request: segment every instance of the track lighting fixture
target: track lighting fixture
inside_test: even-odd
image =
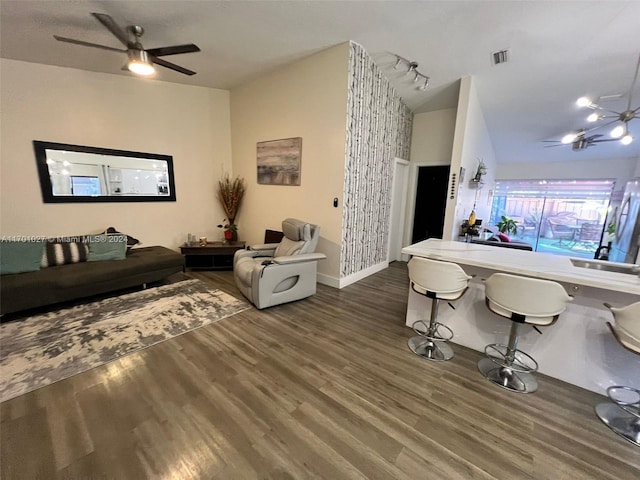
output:
[[[419,72],[418,69],[418,63],[410,61],[398,55],[394,54],[396,58],[396,61],[394,67],[395,70],[399,70],[406,69],[405,76],[413,77],[413,83],[418,84],[417,89],[422,90],[426,90],[429,84],[430,77]]]

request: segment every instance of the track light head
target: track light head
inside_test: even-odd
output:
[[[409,66],[408,70],[406,74],[407,75],[417,70],[418,64],[419,63],[414,62],[410,62],[408,66]]]
[[[394,54],[396,59],[394,66],[394,70],[399,70],[401,65],[406,68],[405,76],[411,77],[413,75],[412,81],[416,84],[420,85],[416,88],[422,91],[426,90],[429,84],[429,77],[419,72],[418,69],[419,64],[416,62],[410,61],[398,55]]]

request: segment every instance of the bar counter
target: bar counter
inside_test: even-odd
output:
[[[492,343],[507,343],[511,321],[491,313],[484,304],[484,279],[496,272],[504,272],[559,282],[574,299],[555,324],[541,329],[542,336],[531,328],[523,328],[518,347],[534,357],[541,373],[602,394],[612,385],[640,386],[640,357],[626,350],[615,340],[605,322],[613,322],[612,314],[601,304],[606,301],[617,307],[640,301],[640,276],[575,267],[568,258],[549,254],[452,241],[429,239],[402,249],[404,254],[457,263],[470,275],[475,275],[465,295],[454,303],[455,310],[449,308],[444,301],[439,310],[439,320],[454,330],[453,342],[483,352],[486,345]],[[410,290],[405,324],[410,326],[418,319],[429,319],[430,300]],[[487,381],[479,374],[479,380]]]

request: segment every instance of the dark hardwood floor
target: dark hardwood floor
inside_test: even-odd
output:
[[[593,406],[604,399],[600,395],[539,375],[540,390],[532,395],[514,395],[490,384],[475,369],[480,353],[454,345],[455,359],[444,363],[429,363],[413,355],[405,344],[412,331],[404,326],[407,291],[406,265],[397,262],[388,269],[340,291],[319,285],[319,293],[309,299],[260,311],[253,309],[1,404],[1,470],[3,479],[302,479],[306,478],[453,479],[640,479],[640,450],[608,430],[594,415]],[[188,274],[239,297],[231,272],[208,272]]]

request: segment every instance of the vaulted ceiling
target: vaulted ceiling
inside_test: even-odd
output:
[[[574,105],[580,95],[615,97],[601,104],[610,110],[624,111],[640,50],[640,1],[557,1],[249,1],[0,1],[0,55],[5,58],[125,75],[123,54],[54,41],[53,34],[120,48],[120,44],[90,13],[108,13],[121,25],[137,24],[146,28],[142,43],[147,48],[194,42],[202,52],[173,56],[169,60],[199,73],[191,77],[160,68],[157,80],[228,89],[252,80],[269,71],[333,45],[350,40],[360,43],[372,56],[415,113],[456,106],[458,79],[472,74],[499,162],[534,161],[569,161],[579,159],[640,158],[640,118],[629,123],[636,141],[625,147],[618,142],[601,143],[577,153],[568,146],[550,148],[542,141],[560,139],[566,132],[588,126],[585,113]],[[418,70],[431,78],[428,90],[423,91],[403,72],[395,69],[395,53],[419,64]],[[509,62],[495,67],[491,62],[491,52],[504,49],[509,50]],[[640,107],[640,82],[636,84],[632,107]],[[607,128],[592,133],[609,134]]]

